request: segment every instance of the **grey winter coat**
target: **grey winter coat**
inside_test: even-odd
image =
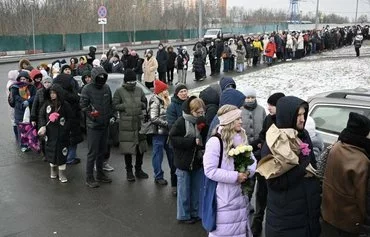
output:
[[[138,146],[141,153],[145,152],[147,147],[146,140],[146,136],[139,133],[141,126],[141,122],[144,117],[143,110],[146,110],[147,104],[147,100],[143,91],[143,90],[135,85],[124,84],[124,85],[116,90],[113,97],[113,106],[114,110],[118,111],[120,116],[119,119],[119,135],[120,149],[123,154],[129,154],[136,155],[136,146]]]
[[[243,123],[242,126],[245,130],[248,138],[248,143],[251,144],[259,138],[259,134],[261,131],[263,127],[263,123],[266,116],[266,113],[263,107],[259,105],[257,105],[257,106],[254,110],[250,110],[243,108],[242,111],[242,119]]]
[[[244,62],[245,57],[246,55],[246,51],[244,47],[245,46],[240,46],[242,47],[238,47],[236,50],[237,55],[236,62],[238,64],[243,64]]]
[[[150,109],[149,111],[150,119],[152,124],[151,129],[151,134],[168,135],[169,131],[168,125],[167,116],[166,114],[167,110],[164,106],[164,102],[161,98],[156,95],[154,95],[150,100],[149,105]]]

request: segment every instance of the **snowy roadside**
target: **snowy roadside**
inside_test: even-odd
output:
[[[243,92],[243,89],[250,86],[256,89],[258,103],[266,108],[267,102],[267,98],[273,93],[278,92],[282,92],[288,95],[293,95],[306,100],[309,97],[319,93],[333,90],[348,89],[359,87],[370,87],[370,67],[369,58],[356,58],[354,55],[353,58],[330,60],[326,60],[312,61],[311,57],[292,63],[284,63],[243,75],[234,77],[238,89]],[[330,52],[322,53],[326,55],[332,55],[339,58],[343,55],[351,53],[355,55],[353,47],[347,47]],[[198,95],[206,86],[201,87],[190,90],[190,94]],[[370,53],[370,46],[364,46],[361,51]],[[320,58],[320,56],[311,56],[316,57]]]

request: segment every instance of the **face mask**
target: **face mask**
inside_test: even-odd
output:
[[[160,51],[161,50],[164,48],[161,46],[158,47]]]

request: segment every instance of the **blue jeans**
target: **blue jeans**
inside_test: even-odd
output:
[[[229,58],[225,58],[224,60],[223,58],[224,65],[223,72],[228,72],[229,71],[230,63],[230,59]]]
[[[171,172],[171,186],[176,186],[176,174],[175,176],[176,169],[174,165],[174,154],[173,150],[169,145],[167,141],[168,139],[168,135],[153,135],[152,141],[153,145],[153,151],[152,162],[154,173],[155,180],[163,179],[162,160],[163,162],[163,150],[167,151],[166,152],[168,162]]]
[[[177,220],[187,220],[198,217],[199,201],[203,170],[201,169],[191,171],[187,171],[178,169],[176,170],[177,180]]]
[[[75,145],[70,145],[68,148],[68,152],[66,164],[67,162],[67,164],[72,162],[76,157],[77,148],[77,144]]]

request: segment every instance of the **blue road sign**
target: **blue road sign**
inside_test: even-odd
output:
[[[100,6],[98,10],[98,16],[101,18],[105,18],[107,15],[107,10],[105,6]]]

